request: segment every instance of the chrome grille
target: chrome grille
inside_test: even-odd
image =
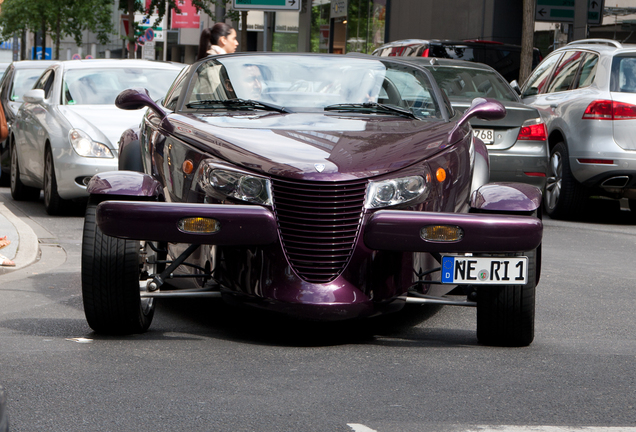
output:
[[[343,182],[293,181],[273,179],[274,204],[284,249],[291,266],[302,279],[315,283],[326,283],[335,279],[344,269],[352,253],[359,229],[367,184],[366,180]]]

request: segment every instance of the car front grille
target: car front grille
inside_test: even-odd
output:
[[[315,283],[326,283],[332,281],[342,272],[350,258],[358,235],[367,185],[367,180],[347,182],[294,181],[278,179],[273,179],[274,204],[284,250],[293,269],[303,280]]]

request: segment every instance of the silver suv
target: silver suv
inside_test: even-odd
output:
[[[567,218],[575,216],[581,211],[589,196],[604,196],[612,198],[629,198],[631,210],[636,211],[636,45],[623,45],[616,41],[603,39],[589,39],[573,42],[550,54],[533,72],[520,91],[523,102],[539,110],[547,126],[550,155],[550,164],[544,199],[545,210],[552,218]]]

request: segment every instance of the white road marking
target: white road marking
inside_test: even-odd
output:
[[[350,427],[356,432],[378,432],[364,425],[360,424],[348,424],[346,425]]]

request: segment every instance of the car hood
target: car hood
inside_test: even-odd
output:
[[[332,180],[347,180],[371,177],[395,171],[427,158],[448,146],[447,137],[453,123],[441,121],[426,121],[384,116],[346,116],[330,114],[285,114],[271,113],[251,115],[174,115],[169,117],[174,127],[176,136],[216,156],[249,169],[266,174],[302,179],[325,179],[325,174]]]
[[[89,134],[94,141],[103,143],[114,149],[118,148],[118,143],[122,133],[133,125],[138,125],[143,117],[145,110],[136,110],[130,111],[122,110],[113,105],[80,105],[76,106],[68,105],[63,106],[59,106],[59,110],[69,122],[72,128],[80,129]]]

